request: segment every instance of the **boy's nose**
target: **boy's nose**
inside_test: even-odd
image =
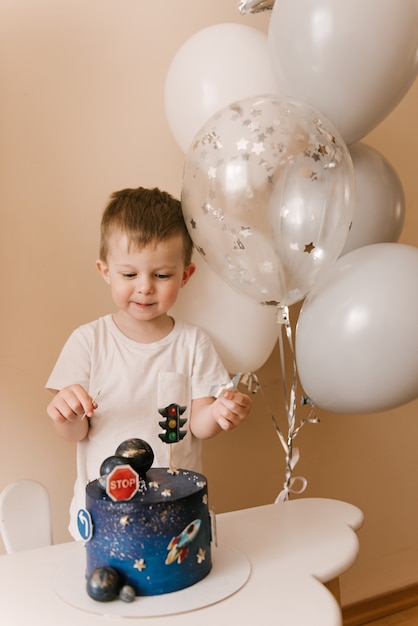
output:
[[[144,293],[144,294],[153,292],[152,291],[152,280],[147,277],[141,277],[138,282],[137,287],[137,291],[140,293]]]

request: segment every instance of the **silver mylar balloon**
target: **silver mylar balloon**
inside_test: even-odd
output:
[[[302,299],[309,291],[321,270],[337,259],[345,243],[353,213],[354,174],[350,153],[338,132],[322,115],[306,104],[273,95],[266,95],[246,99],[232,104],[212,116],[195,137],[186,155],[182,193],[182,202],[185,219],[196,248],[216,273],[236,290],[265,305],[290,305]]]

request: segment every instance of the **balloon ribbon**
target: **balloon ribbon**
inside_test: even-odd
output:
[[[297,371],[292,332],[289,315],[289,310],[287,306],[277,306],[277,320],[280,327],[279,338],[280,358],[284,398],[287,421],[287,436],[283,433],[275,416],[268,405],[257,377],[255,373],[240,373],[235,375],[233,380],[235,384],[230,385],[236,387],[239,381],[248,387],[249,392],[254,393],[261,391],[263,398],[270,413],[277,434],[286,456],[285,477],[283,488],[275,499],[275,503],[287,501],[290,493],[302,494],[307,487],[307,480],[302,476],[293,477],[293,471],[300,457],[299,449],[294,446],[294,440],[306,423],[320,423],[315,413],[315,408],[311,399],[305,396],[301,397],[301,404],[310,406],[308,417],[302,419],[298,426],[296,421]],[[292,382],[289,392],[287,384],[285,350],[283,334],[285,334],[292,359]]]
[[[302,396],[301,405],[310,405],[310,410],[307,418],[302,419],[298,426],[296,420],[297,368],[288,306],[277,306],[277,321],[280,326],[279,339],[280,358],[283,390],[288,429],[285,437],[273,413],[272,418],[275,429],[286,455],[285,480],[283,488],[276,498],[275,503],[288,500],[290,493],[300,494],[306,489],[307,483],[306,479],[302,477],[293,477],[293,471],[300,457],[299,449],[294,446],[294,441],[302,428],[307,423],[319,423],[319,419],[316,417],[314,405],[308,397]],[[286,372],[285,348],[283,335],[286,336],[288,346],[292,359],[292,380],[290,390],[288,391]],[[295,487],[296,482],[300,483],[299,488]]]
[[[299,476],[293,477],[293,471],[300,458],[299,449],[294,446],[294,441],[304,425],[308,423],[316,424],[320,422],[315,413],[315,408],[311,398],[302,395],[301,405],[310,405],[310,410],[307,417],[300,420],[298,426],[296,421],[297,371],[293,339],[288,307],[278,305],[277,310],[277,321],[280,327],[279,337],[280,359],[285,407],[287,422],[287,435],[284,435],[274,414],[269,407],[256,374],[252,372],[245,373],[241,372],[235,374],[233,378],[225,385],[219,385],[211,389],[210,395],[218,397],[227,389],[237,389],[239,382],[247,387],[248,391],[254,394],[260,391],[267,408],[271,414],[273,424],[286,456],[285,477],[283,488],[275,499],[275,503],[287,501],[290,493],[301,494],[306,489],[307,481],[304,477]],[[285,350],[283,338],[285,334],[292,359],[292,383],[289,391],[287,384]],[[298,481],[300,484],[297,488],[296,485]]]

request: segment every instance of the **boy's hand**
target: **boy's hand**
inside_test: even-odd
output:
[[[211,406],[213,418],[223,430],[230,430],[240,424],[249,414],[252,403],[250,397],[238,391],[231,390],[227,390],[224,394],[215,400]]]
[[[98,405],[90,396],[81,385],[75,384],[64,388],[58,391],[47,407],[47,412],[53,421],[57,423],[74,422],[82,416],[92,417],[94,412]]]

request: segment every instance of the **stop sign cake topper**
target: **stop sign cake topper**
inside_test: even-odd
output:
[[[125,500],[129,500],[137,493],[139,486],[139,475],[128,463],[127,464],[115,466],[107,476],[106,485],[106,492],[113,501]]]
[[[99,482],[106,492],[109,497],[114,501],[125,500],[129,500],[139,491],[143,492],[146,488],[145,475],[150,468],[154,459],[154,455],[152,449],[147,442],[138,438],[124,440],[117,448],[114,455],[106,458],[103,462],[100,468],[100,477]]]

